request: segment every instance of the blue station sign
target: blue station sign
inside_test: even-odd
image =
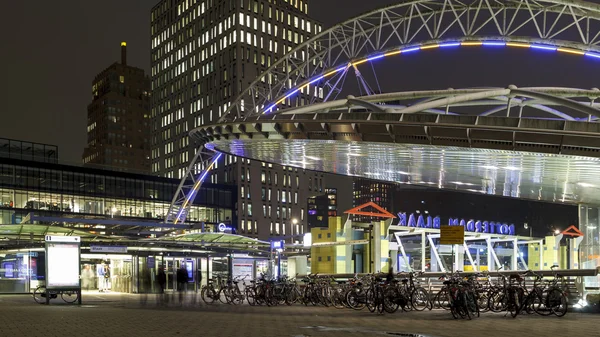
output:
[[[515,235],[515,228],[514,224],[505,223],[493,221],[468,219],[454,218],[449,218],[446,223],[450,226],[462,226],[468,232],[508,235]],[[415,215],[414,213],[408,214],[405,212],[398,212],[397,215],[399,219],[398,226],[439,229],[442,224],[442,219],[438,216],[425,216],[421,214]]]

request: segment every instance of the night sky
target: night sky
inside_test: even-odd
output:
[[[0,126],[0,137],[17,139],[58,145],[61,162],[80,163],[86,140],[86,108],[91,99],[91,82],[95,75],[120,57],[120,41],[128,41],[128,64],[150,70],[150,9],[158,0],[111,0],[97,1],[63,0],[58,1],[12,1],[4,5],[0,15],[0,27],[2,31],[2,51],[0,59],[2,77],[0,95],[3,117]],[[599,87],[600,63],[582,57],[521,50],[485,50],[478,48],[426,52],[382,61],[376,67],[383,91],[486,86],[569,86],[585,88]],[[312,0],[311,15],[328,26],[364,12],[396,2],[391,0]]]

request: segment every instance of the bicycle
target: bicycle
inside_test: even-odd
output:
[[[63,291],[55,290],[47,290],[45,286],[39,286],[34,290],[33,295],[34,301],[40,304],[46,304],[46,298],[50,295],[50,299],[54,299],[58,298],[59,293],[62,300],[66,303],[71,304],[75,302],[79,299],[79,293],[74,290],[67,290]]]

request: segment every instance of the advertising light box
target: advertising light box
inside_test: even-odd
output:
[[[46,242],[46,257],[47,261],[46,266],[46,286],[48,289],[55,288],[80,288],[80,244],[73,242]]]

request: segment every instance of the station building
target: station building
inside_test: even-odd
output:
[[[162,223],[180,181],[161,177],[106,170],[94,167],[83,167],[58,164],[57,147],[7,140],[0,143],[0,293],[31,292],[44,278],[44,235],[74,235],[82,237],[82,285],[89,290],[97,289],[96,266],[102,263],[110,264],[112,271],[112,290],[122,292],[146,292],[154,289],[145,289],[139,279],[143,272],[154,276],[159,267],[164,267],[168,277],[168,289],[173,289],[175,270],[185,264],[194,269],[192,290],[214,274],[229,274],[235,254],[246,252],[247,242],[255,248],[261,245],[258,241],[237,236],[235,205],[237,198],[237,186],[205,183],[191,206],[187,225],[178,228]],[[264,263],[256,267],[252,260],[252,268],[266,268]],[[199,240],[206,242],[203,248],[198,245]]]

